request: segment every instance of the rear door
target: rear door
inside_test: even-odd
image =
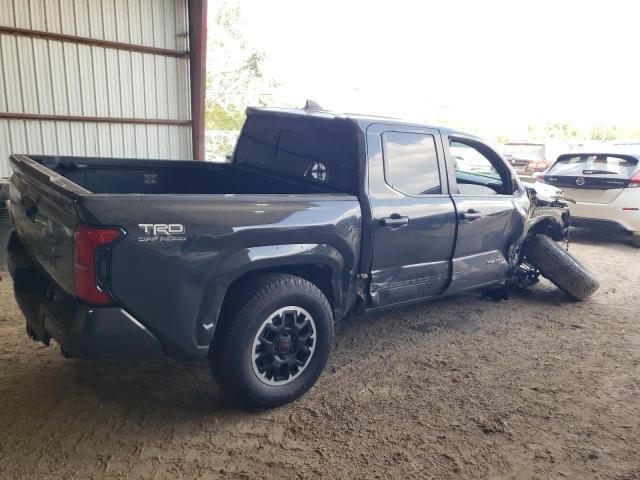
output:
[[[607,204],[614,202],[617,198],[629,184],[631,179],[638,168],[638,160],[632,156],[626,155],[604,154],[568,154],[560,156],[544,176],[544,182],[559,187],[570,197],[580,203]]]
[[[367,130],[368,181],[373,227],[373,243],[370,291],[374,308],[404,303],[424,299],[440,294],[447,288],[450,278],[450,264],[455,235],[456,218],[453,203],[448,194],[442,144],[438,130],[391,125],[371,125]]]
[[[526,194],[512,178],[513,172],[496,152],[476,138],[456,134],[445,138],[445,147],[450,163],[450,174],[451,195],[457,211],[458,222],[456,242],[452,265],[452,281],[448,292],[452,293],[491,284],[504,280],[510,271],[509,254],[513,245],[526,230],[527,211],[521,207],[521,197]]]

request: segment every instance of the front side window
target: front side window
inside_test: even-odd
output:
[[[465,195],[487,195],[510,194],[508,176],[504,168],[500,172],[501,160],[485,146],[477,142],[465,141],[450,138],[449,144],[450,154],[452,158],[459,193]]]
[[[400,132],[385,132],[383,136],[383,151],[385,167],[385,177],[388,184],[398,191],[410,195],[442,194],[435,140],[434,135]]]

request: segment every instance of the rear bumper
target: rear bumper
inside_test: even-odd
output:
[[[623,206],[629,206],[629,202],[625,203],[617,200],[613,203],[609,204],[601,204],[581,202],[570,205],[571,217],[571,222],[573,226],[597,226],[610,227],[625,230],[631,232],[640,232],[640,210],[622,210]]]
[[[598,229],[604,229],[614,231],[628,231],[628,229],[623,225],[615,221],[598,219],[571,216],[571,225],[574,227],[578,227]]]
[[[14,281],[14,290],[16,299],[25,317],[27,332],[32,339],[48,344],[51,338],[55,339],[66,355],[86,359],[97,359],[152,356],[164,354],[161,343],[150,331],[123,309],[119,307],[107,307],[95,308],[78,303],[76,299],[60,291],[31,260],[22,249],[15,247],[19,242],[14,234],[10,242],[8,254],[8,266]]]

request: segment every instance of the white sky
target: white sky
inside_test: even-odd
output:
[[[325,107],[341,111],[380,114],[433,122],[444,119],[462,128],[497,128],[504,131],[520,129],[531,123],[566,121],[579,126],[599,125],[640,126],[640,1],[498,1],[494,0],[446,1],[244,0],[240,3],[250,43],[266,53],[264,72],[283,84],[287,97],[298,99],[300,105],[309,97]]]

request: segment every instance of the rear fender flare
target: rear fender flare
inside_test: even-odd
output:
[[[344,257],[335,247],[325,244],[285,244],[281,245],[258,246],[245,248],[237,251],[226,257],[205,281],[204,295],[199,310],[196,337],[198,344],[204,347],[208,345],[213,335],[223,302],[229,287],[234,281],[249,273],[262,270],[271,271],[284,267],[313,264],[325,266],[331,271],[331,287],[333,298],[333,310],[337,319],[344,312],[346,303],[344,288],[349,272],[345,272]]]

